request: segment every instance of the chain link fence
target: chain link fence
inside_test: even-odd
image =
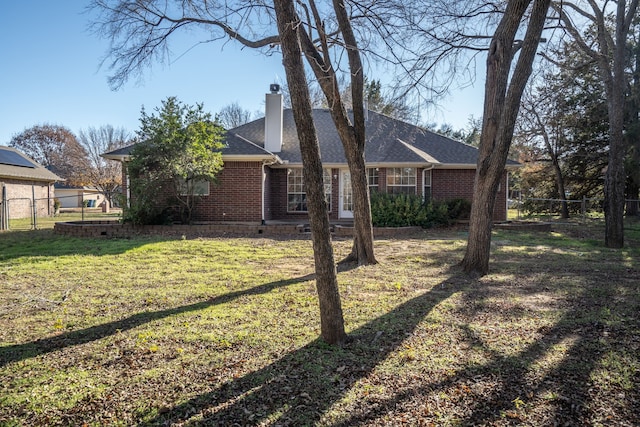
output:
[[[558,199],[531,198],[509,199],[509,209],[513,209],[517,211],[517,218],[520,219],[524,217],[557,217],[561,216],[564,203],[570,216],[577,216],[585,218],[590,217],[604,217],[604,199],[583,197],[582,199],[570,199],[566,200]],[[634,208],[637,213],[640,200],[627,199],[626,201],[627,212],[630,208]]]
[[[111,208],[104,198],[99,205],[95,199],[79,200],[79,207],[69,208],[61,208],[62,200],[66,198],[78,200],[77,194],[69,196],[40,198],[8,198],[4,197],[0,198],[0,230],[32,230],[44,228],[51,228],[55,222],[66,221],[81,221],[102,218],[106,216],[119,218],[122,210]]]

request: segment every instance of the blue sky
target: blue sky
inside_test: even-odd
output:
[[[188,104],[203,103],[206,110],[214,114],[227,104],[237,102],[244,108],[254,112],[263,110],[264,95],[271,83],[285,81],[280,55],[268,56],[250,49],[240,49],[237,44],[218,42],[200,45],[184,53],[191,41],[179,48],[174,49],[174,58],[183,55],[169,66],[159,64],[145,71],[143,82],[130,81],[117,91],[112,91],[107,84],[108,69],[99,66],[108,45],[106,40],[100,40],[86,29],[92,17],[84,12],[86,1],[78,0],[53,1],[49,0],[22,0],[4,3],[0,17],[0,118],[0,145],[7,145],[13,136],[34,125],[47,123],[65,126],[77,134],[80,130],[105,125],[123,127],[132,133],[138,128],[141,106],[150,111],[171,95]],[[465,127],[470,115],[480,117],[482,106],[481,89],[468,88],[458,92],[441,104],[439,110],[422,116],[425,122],[450,123],[455,129]]]

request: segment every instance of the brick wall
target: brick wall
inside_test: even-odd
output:
[[[294,236],[310,237],[310,233],[305,226],[297,224],[272,224],[268,225],[252,224],[234,224],[220,223],[201,225],[153,225],[137,226],[129,224],[122,224],[116,221],[96,220],[97,221],[71,222],[59,222],[54,225],[54,234],[76,237],[97,238],[127,238],[144,235],[157,235],[171,237],[212,237],[228,235],[259,236],[287,235]],[[425,232],[419,227],[383,227],[374,229],[374,238],[392,238],[418,234]],[[353,237],[353,227],[336,225],[331,230],[335,237]]]
[[[53,184],[40,181],[26,181],[4,178],[0,178],[0,188],[5,184],[9,211],[9,219],[26,218],[31,217],[33,199],[35,196],[37,215],[38,217],[53,215],[54,191]]]
[[[262,218],[262,164],[258,162],[226,162],[223,171],[219,174],[217,183],[210,186],[210,195],[202,198],[197,204],[193,216],[194,221],[261,222]],[[273,220],[307,222],[309,216],[305,213],[287,212],[287,168],[267,168],[265,185],[266,193],[265,220]],[[432,196],[434,200],[447,200],[458,198],[472,199],[475,174],[474,169],[433,169],[432,174]],[[499,221],[506,220],[506,189],[507,182],[505,173],[496,201],[494,220]],[[339,207],[339,179],[333,179],[334,175],[339,176],[339,169],[332,169],[332,198],[330,220],[337,220]],[[386,192],[386,168],[380,168],[378,173],[379,179],[379,191]],[[419,170],[417,177],[417,195],[423,195],[423,170]]]
[[[260,222],[262,218],[262,162],[224,162],[224,168],[218,176],[216,183],[212,183],[210,187],[210,195],[203,197],[197,202],[193,217],[193,221],[226,221],[249,222]]]
[[[475,169],[434,169],[432,172],[432,196],[434,200],[448,200],[458,198],[464,198],[470,201],[473,196],[473,192],[475,176]],[[506,194],[507,176],[506,172],[502,179],[500,189],[496,198],[493,220],[502,221],[506,220]]]

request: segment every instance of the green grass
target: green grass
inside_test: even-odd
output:
[[[555,226],[553,233],[494,232],[491,273],[480,279],[467,278],[456,266],[465,251],[465,230],[433,230],[405,239],[375,241],[379,265],[340,270],[339,279],[344,315],[351,341],[341,348],[329,347],[320,340],[311,241],[261,238],[170,239],[155,237],[124,239],[77,239],[53,235],[50,230],[0,233],[0,425],[310,425],[333,426],[370,425],[547,425],[552,424],[633,425],[640,417],[639,371],[640,229],[638,223],[628,223],[625,249],[613,250],[602,247],[600,222]],[[334,241],[337,260],[349,253],[351,241]]]
[[[109,213],[103,213],[97,209],[85,209],[84,214],[80,211],[66,211],[54,216],[37,217],[35,225],[32,218],[11,219],[9,222],[9,230],[17,231],[53,229],[55,223],[59,222],[89,220],[118,220],[122,217],[120,209],[116,209]]]

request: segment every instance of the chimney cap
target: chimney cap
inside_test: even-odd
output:
[[[275,83],[274,84],[270,84],[270,91],[273,93],[278,93],[280,90],[280,85]]]

